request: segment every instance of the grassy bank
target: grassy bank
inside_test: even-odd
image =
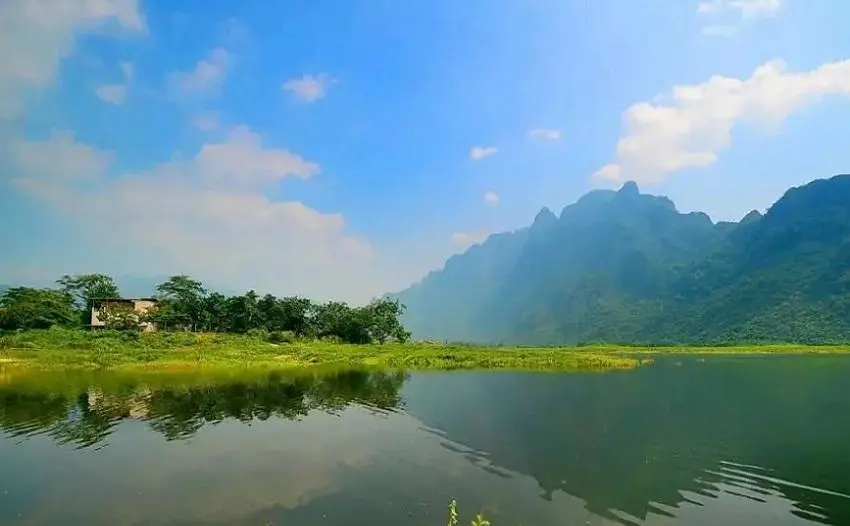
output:
[[[811,345],[799,344],[741,344],[735,345],[700,346],[691,345],[665,346],[628,346],[606,345],[583,346],[579,349],[609,354],[653,355],[678,354],[757,355],[783,354],[787,355],[802,354],[850,354],[850,344]]]
[[[319,342],[270,343],[261,338],[241,335],[201,333],[130,333],[52,329],[41,331],[28,331],[0,336],[0,363],[6,367],[53,370],[72,369],[191,369],[200,367],[211,368],[288,368],[310,366],[329,366],[350,367],[369,366],[417,370],[476,369],[595,370],[632,368],[640,365],[641,360],[627,356],[618,356],[600,349],[479,347],[418,343],[375,345],[353,345]]]

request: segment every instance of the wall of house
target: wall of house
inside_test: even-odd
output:
[[[146,300],[132,300],[132,310],[137,313],[142,314],[146,312],[151,308],[156,305],[156,301]],[[99,305],[91,308],[90,326],[97,328],[102,328],[106,326],[105,321],[99,318],[99,313],[101,305]],[[139,324],[143,331],[151,331],[156,329],[155,325],[148,322]],[[129,307],[131,306],[124,302],[115,302],[116,305],[126,305]],[[106,302],[107,308],[110,302]]]

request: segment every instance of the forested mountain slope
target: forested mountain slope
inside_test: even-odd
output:
[[[680,214],[668,198],[642,194],[633,182],[616,191],[594,190],[556,215],[544,208],[529,227],[515,232],[498,234],[447,261],[444,269],[430,274],[419,283],[397,295],[408,308],[404,321],[416,337],[523,344],[567,344],[601,342],[646,343],[801,342],[850,341],[850,175],[842,175],[791,189],[763,215],[753,211],[737,223],[713,223],[705,213]]]

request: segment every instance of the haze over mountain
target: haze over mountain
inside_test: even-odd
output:
[[[408,308],[404,321],[417,337],[491,343],[532,344],[569,344],[599,342],[652,343],[795,342],[850,341],[850,175],[839,175],[790,189],[763,215],[754,210],[738,222],[714,222],[704,213],[680,213],[667,197],[642,194],[635,183],[626,183],[618,190],[595,190],[563,209],[559,217],[544,207],[530,226],[513,232],[497,234],[446,261],[445,267],[397,295]]]

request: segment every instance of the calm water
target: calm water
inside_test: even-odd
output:
[[[61,375],[26,377],[0,372],[0,524],[91,525],[187,525],[191,524],[288,525],[440,525],[446,523],[446,503],[456,497],[464,525],[475,512],[484,511],[495,525],[530,525],[850,525],[850,357],[681,358],[677,356],[634,371],[599,374],[566,374],[487,372],[396,374],[354,371],[321,377],[260,376],[211,380],[147,378]]]

